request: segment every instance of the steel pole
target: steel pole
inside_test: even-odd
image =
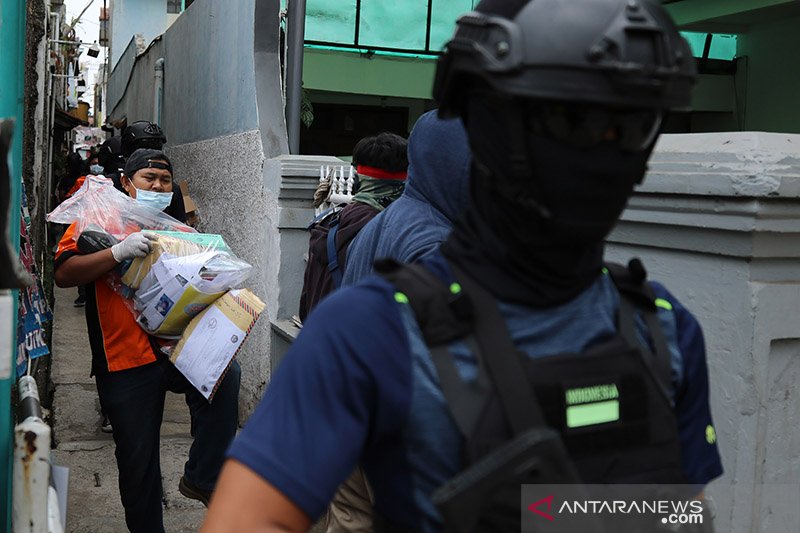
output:
[[[288,141],[290,154],[299,154],[300,126],[300,116],[302,97],[302,80],[303,64],[304,34],[306,10],[306,0],[288,0],[287,25],[287,39],[286,88],[286,114]]]

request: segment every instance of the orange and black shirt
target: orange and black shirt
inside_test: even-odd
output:
[[[73,196],[80,188],[85,182],[86,178],[85,175],[77,178],[75,182],[66,194],[64,198],[69,198]]]
[[[92,375],[124,370],[145,365],[156,361],[156,356],[149,337],[136,322],[133,314],[126,306],[121,296],[114,292],[106,280],[104,275],[86,286],[86,318],[92,355]],[[66,260],[75,255],[80,255],[75,238],[76,224],[71,224],[59,243],[55,258],[56,271]]]

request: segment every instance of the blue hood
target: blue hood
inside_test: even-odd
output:
[[[409,164],[407,181],[404,195],[427,203],[443,214],[452,223],[469,203],[469,180],[471,157],[465,129],[460,119],[441,120],[435,110],[423,114],[417,121],[409,138],[408,151]]]
[[[436,249],[447,237],[455,220],[467,206],[469,201],[469,180],[471,156],[465,131],[460,119],[440,120],[434,110],[423,115],[417,122],[409,138],[408,151],[409,167],[404,194],[364,227],[348,249],[343,284],[350,285],[370,274],[375,259],[389,257],[401,262],[413,262]]]

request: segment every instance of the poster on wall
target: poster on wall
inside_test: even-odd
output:
[[[52,320],[52,313],[44,296],[42,285],[38,273],[29,236],[30,228],[30,218],[25,191],[23,182],[22,187],[20,221],[20,261],[33,282],[19,291],[18,319],[17,324],[17,348],[16,365],[17,377],[24,375],[27,371],[30,361],[50,353],[49,348],[45,342],[43,324]]]

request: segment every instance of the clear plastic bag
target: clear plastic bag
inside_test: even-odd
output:
[[[143,277],[133,298],[134,308],[138,323],[147,332],[163,338],[172,338],[180,336],[192,318],[209,306],[226,292],[244,282],[250,274],[251,266],[237,258],[225,249],[208,249],[199,253],[180,255],[162,252]]]
[[[77,224],[75,235],[76,239],[91,225],[97,226],[116,239],[121,240],[133,233],[143,230],[157,230],[196,233],[196,230],[161,211],[141,204],[115,188],[111,180],[102,176],[87,176],[85,182],[73,196],[63,202],[46,217],[49,222],[65,224]]]
[[[249,277],[251,266],[235,256],[220,235],[202,234],[162,212],[142,205],[114,188],[111,181],[103,177],[89,176],[83,186],[70,198],[48,215],[47,221],[66,224],[77,223],[76,240],[84,253],[90,253],[119,241],[134,232],[147,230],[157,237],[151,244],[151,252],[145,256],[122,263],[107,276],[106,280],[113,290],[121,296],[141,327],[150,334],[164,338],[179,338],[190,320],[229,290],[238,286]]]

